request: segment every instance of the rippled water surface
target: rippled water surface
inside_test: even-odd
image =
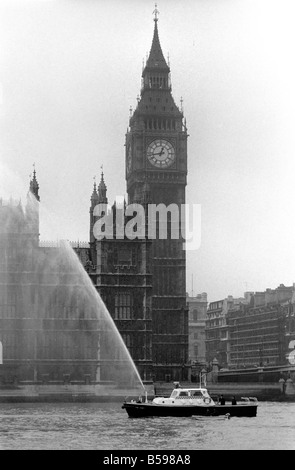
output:
[[[60,450],[82,449],[105,450],[171,450],[224,449],[228,450],[241,449],[282,449],[286,450],[295,449],[295,403],[260,402],[256,418],[199,417],[185,418],[169,418],[171,417],[135,419],[128,418],[126,411],[121,408],[121,403],[15,404],[0,404],[0,450]]]

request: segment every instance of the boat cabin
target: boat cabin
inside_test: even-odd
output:
[[[174,405],[172,404],[179,405],[202,405],[200,406],[209,405],[214,405],[214,401],[211,398],[206,388],[184,388],[176,387],[172,392],[169,398],[159,397],[154,398],[153,403],[157,404]]]
[[[202,388],[196,389],[185,389],[177,388],[172,391],[170,398],[205,398],[209,397],[209,395],[206,389]]]

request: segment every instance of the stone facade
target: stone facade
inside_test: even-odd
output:
[[[187,295],[187,303],[189,311],[189,359],[191,366],[191,377],[197,377],[200,371],[206,364],[205,330],[207,313],[207,294],[203,293],[196,296],[191,297]]]
[[[114,205],[110,208],[114,238],[108,238],[96,239],[94,235],[95,224],[99,219],[94,213],[95,206],[100,203],[107,204],[107,196],[106,187],[103,176],[97,189],[95,184],[91,200],[90,215],[90,241],[89,248],[74,247],[74,249],[84,266],[96,289],[99,293],[124,341],[133,360],[143,380],[149,380],[153,379],[152,356],[152,288],[151,259],[151,241],[146,238],[142,239],[137,238],[132,240],[125,236],[120,239],[115,237],[118,226],[116,218],[122,219],[124,227],[128,219],[119,213],[125,210],[123,206]]]

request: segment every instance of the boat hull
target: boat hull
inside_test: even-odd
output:
[[[126,410],[129,417],[133,418],[148,417],[160,417],[169,416],[180,417],[203,416],[218,416],[227,415],[230,417],[255,417],[257,413],[257,404],[253,403],[241,404],[233,405],[229,404],[223,405],[215,404],[217,405],[205,406],[191,405],[187,406],[183,405],[162,405],[151,403],[140,403],[126,402],[121,407]]]

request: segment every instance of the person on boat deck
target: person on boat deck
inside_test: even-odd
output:
[[[225,400],[223,396],[224,395],[221,395],[219,400],[219,404],[221,405],[225,405]]]
[[[236,405],[237,403],[236,404],[236,400],[235,396],[233,396],[232,401],[232,405]]]

